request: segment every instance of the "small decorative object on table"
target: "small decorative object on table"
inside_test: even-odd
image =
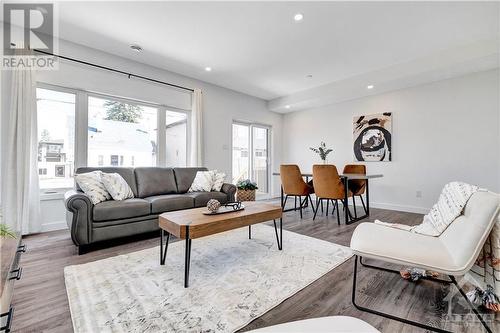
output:
[[[217,212],[221,205],[219,201],[215,199],[210,199],[207,203],[207,209],[211,212]]]
[[[257,184],[249,179],[241,181],[240,181],[236,184],[237,190],[237,200],[241,202],[242,201],[255,201],[255,197],[256,189],[258,189]]]
[[[320,146],[318,148],[310,147],[310,151],[311,150],[319,155],[319,156],[325,165],[327,162],[327,158],[328,154],[332,152],[333,150],[329,148],[326,148],[326,146],[325,142],[321,142]]]
[[[214,199],[211,199],[207,204],[207,208],[208,210],[201,212],[205,215],[215,215],[234,212],[239,211],[244,209],[246,207],[240,202],[234,202],[228,203],[223,206],[221,206],[220,202]],[[218,205],[218,209],[214,210],[211,209]],[[211,204],[214,206],[210,207]],[[215,201],[213,202],[211,203],[211,201]]]

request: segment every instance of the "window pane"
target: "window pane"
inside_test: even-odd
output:
[[[75,147],[75,96],[74,94],[39,88],[36,90],[37,96],[38,157],[38,163],[40,186],[41,189],[55,188],[69,188],[74,186],[73,178]]]
[[[174,167],[183,167],[187,166],[187,114],[179,112],[166,111],[166,165]]]
[[[232,153],[232,169],[233,183],[236,183],[241,180],[248,179],[249,177],[249,144],[250,140],[249,135],[249,126],[237,124],[233,124]]]
[[[253,175],[253,179],[257,184],[259,188],[258,190],[259,192],[268,193],[268,129],[264,128],[257,127],[253,127],[253,169],[252,171]]]
[[[157,153],[157,109],[145,106],[94,97],[88,97],[88,166],[121,166],[125,167],[140,166],[155,166]]]

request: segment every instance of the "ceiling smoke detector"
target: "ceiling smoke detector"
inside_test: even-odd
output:
[[[143,50],[144,49],[140,46],[136,44],[132,44],[131,46],[130,44],[130,48],[134,51],[138,53],[142,52]]]

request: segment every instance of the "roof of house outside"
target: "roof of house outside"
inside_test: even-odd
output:
[[[115,148],[118,146],[123,146],[130,151],[138,151],[142,152],[149,151],[153,152],[157,149],[151,139],[151,135],[143,125],[136,123],[130,123],[111,120],[93,119],[89,119],[89,126],[88,130],[89,140],[92,144],[104,149],[109,148]],[[153,137],[157,137],[155,133]]]

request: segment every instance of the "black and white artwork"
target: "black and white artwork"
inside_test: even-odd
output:
[[[385,113],[359,116],[353,117],[353,148],[355,161],[382,161],[387,162],[392,160],[392,113],[387,112]]]

